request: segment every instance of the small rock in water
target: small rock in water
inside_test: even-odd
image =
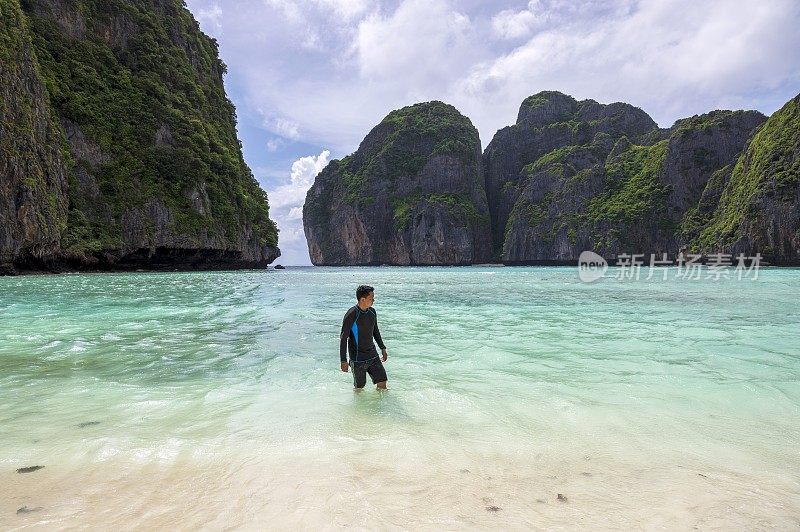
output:
[[[23,506],[23,507],[18,509],[16,513],[17,513],[17,515],[25,514],[42,510],[44,508],[42,507],[28,508],[27,506]]]
[[[497,506],[493,505],[489,506],[487,506],[486,509],[487,511],[496,512],[500,510],[501,510],[501,508]]]
[[[567,502],[567,497],[560,493],[558,494],[557,495],[557,500],[561,501],[562,502]]]
[[[45,467],[46,466],[35,465],[37,466],[32,466],[20,468],[15,471],[18,473],[28,473],[36,471]]]
[[[78,428],[84,428],[86,427],[100,424],[100,422],[98,421],[87,421],[89,422],[84,422],[77,424]]]

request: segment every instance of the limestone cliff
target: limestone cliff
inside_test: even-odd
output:
[[[0,273],[11,271],[14,263],[31,268],[57,258],[60,250],[60,233],[65,229],[67,214],[67,183],[64,157],[61,150],[62,137],[58,125],[50,111],[28,29],[28,22],[16,0],[0,0]]]
[[[0,165],[1,262],[9,269],[45,268],[114,269],[141,268],[229,268],[265,266],[279,255],[276,227],[270,218],[267,198],[244,161],[236,133],[234,108],[224,91],[222,77],[226,69],[218,57],[216,42],[203,34],[180,0],[109,0],[25,0],[22,12],[18,0],[1,0],[3,38],[13,46],[3,46],[3,126],[11,131],[1,138],[5,156]],[[15,205],[5,199],[13,195]]]
[[[586,201],[605,188],[603,166],[609,154],[618,152],[631,143],[649,141],[657,127],[654,121],[640,109],[623,103],[604,105],[591,100],[578,101],[559,92],[547,91],[526,98],[521,105],[516,123],[498,131],[484,152],[483,159],[487,193],[491,210],[496,255],[504,262],[513,263],[541,260],[566,260],[572,258],[574,248],[584,243],[577,240],[575,215],[587,208]]]
[[[800,95],[797,95],[772,115],[750,140],[738,159],[721,174],[713,192],[719,199],[718,205],[699,214],[702,229],[699,235],[692,243],[696,249],[706,252],[720,251],[734,254],[743,253],[749,257],[759,252],[771,263],[800,265]]]
[[[392,112],[370,131],[355,153],[340,160],[334,160],[319,174],[307,195],[303,211],[303,221],[312,263],[316,265],[450,265],[480,263],[489,260],[491,249],[489,213],[483,180],[478,132],[469,120],[450,105],[435,101],[403,108]]]
[[[503,262],[510,264],[545,262],[574,263],[582,250],[592,250],[610,258],[621,253],[675,253],[688,247],[702,226],[702,213],[716,208],[721,182],[751,136],[766,118],[758,112],[718,111],[678,121],[672,128],[662,130],[641,110],[625,104],[602,105],[590,100],[579,102],[561,93],[547,92],[530,97],[523,102],[516,125],[499,131],[484,153],[485,172],[498,254]]]

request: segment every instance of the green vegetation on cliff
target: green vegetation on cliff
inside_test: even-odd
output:
[[[688,242],[688,250],[695,253],[700,251],[697,238],[700,234],[709,224],[718,206],[721,195],[733,169],[733,165],[729,164],[716,171],[708,181],[698,204],[689,208],[683,216],[679,225],[679,235],[683,242]]]
[[[96,181],[101,195],[99,200],[108,205],[113,222],[98,215],[95,200],[79,194],[78,175],[70,176],[69,197],[70,201],[69,220],[63,246],[82,253],[120,247],[122,238],[121,215],[128,209],[140,206],[149,200],[157,200],[174,215],[174,232],[197,242],[203,230],[234,248],[246,224],[251,225],[256,240],[262,245],[277,246],[277,228],[269,216],[267,198],[242,158],[241,147],[236,135],[234,107],[225,94],[222,79],[225,67],[218,58],[217,42],[201,33],[195,21],[179,0],[173,0],[155,5],[143,0],[81,0],[69,3],[29,0],[24,4],[33,27],[34,43],[52,106],[66,124],[73,123],[97,150],[96,157],[77,161]],[[191,196],[202,190],[209,200],[198,210]],[[72,17],[59,17],[55,9],[72,10]]]
[[[345,157],[338,163],[343,181],[348,191],[347,202],[356,202],[368,175],[373,179],[388,179],[392,181],[402,178],[411,178],[421,171],[431,157],[437,155],[448,155],[458,157],[466,164],[475,164],[480,153],[480,144],[477,131],[468,119],[459,113],[453,106],[436,101],[409,106],[390,112],[377,127],[380,131],[381,139],[357,158],[352,155]]]
[[[712,248],[719,243],[732,243],[738,239],[742,222],[746,219],[756,219],[760,214],[755,208],[754,199],[769,186],[778,198],[794,196],[800,177],[800,157],[798,150],[800,143],[800,95],[792,99],[772,115],[754,135],[736,162],[727,185],[724,190],[718,207],[708,226],[703,229],[696,243],[702,248]]]
[[[603,254],[682,249],[696,239],[712,217],[739,154],[766,117],[755,111],[716,111],[679,120],[670,129],[660,129],[643,110],[623,103],[600,104],[592,99],[579,101],[560,92],[544,91],[525,99],[520,107],[516,124],[497,133],[484,154],[487,184],[491,189],[495,244],[502,247],[501,258],[511,263],[544,260],[571,260],[590,247]],[[776,179],[790,191],[797,173],[794,161],[783,161],[783,178]],[[786,153],[797,141],[788,137]]]
[[[606,162],[607,188],[603,193],[593,198],[589,203],[587,211],[588,217],[592,222],[607,221],[631,224],[639,222],[659,211],[665,210],[665,199],[670,189],[658,180],[658,176],[666,155],[667,140],[648,146],[631,146],[628,150]]]
[[[433,101],[409,106],[390,112],[380,124],[392,126],[392,131],[387,137],[380,152],[386,161],[388,167],[397,168],[396,173],[405,172],[412,175],[419,171],[429,155],[448,155],[458,157],[466,164],[475,163],[480,153],[480,143],[477,131],[469,119],[464,116],[453,106],[439,101]],[[406,156],[418,143],[422,143],[424,147],[421,153],[413,153],[411,158],[416,164],[409,165]],[[433,140],[433,145],[428,144]]]
[[[19,195],[11,201],[15,203],[21,198],[36,212],[38,244],[45,242],[57,245],[60,233],[66,229],[66,212],[64,199],[60,197],[58,183],[63,177],[65,162],[69,163],[69,152],[60,130],[57,117],[52,114],[44,102],[46,95],[41,84],[41,72],[32,46],[29,24],[17,0],[0,0],[0,97],[0,176],[6,181],[5,186],[20,188],[6,190],[7,194]],[[17,218],[17,213],[8,213],[10,224]],[[37,245],[35,241],[26,241],[23,246]],[[0,233],[12,234],[10,226]],[[1,256],[5,245],[0,245]]]
[[[405,196],[391,198],[390,202],[394,210],[393,213],[395,222],[401,231],[407,228],[411,216],[414,211],[422,202],[426,202],[437,207],[446,209],[452,217],[472,223],[478,223],[489,224],[489,216],[480,214],[471,199],[461,195],[449,193],[434,193],[422,194],[418,189]]]
[[[433,157],[440,156],[456,157],[466,166],[477,165],[480,154],[480,142],[478,134],[472,123],[452,106],[438,101],[431,101],[412,105],[390,112],[368,136],[370,142],[356,153],[331,162],[324,172],[337,174],[337,183],[345,188],[344,202],[362,207],[374,203],[375,197],[366,193],[372,183],[387,181],[393,190],[400,179],[412,180]],[[431,194],[424,196],[417,191],[403,196],[392,195],[390,200],[395,210],[395,216],[400,228],[405,228],[411,211],[423,199],[443,205],[453,213],[463,215],[470,219],[480,219],[475,206],[469,196],[452,194],[442,195]],[[307,199],[306,207],[311,216],[317,218],[324,215],[332,200],[333,187],[324,187],[321,194]],[[475,175],[476,186],[482,186]]]

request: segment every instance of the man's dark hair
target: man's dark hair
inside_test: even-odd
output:
[[[365,285],[361,285],[356,289],[356,294],[357,300],[359,300],[363,297],[370,295],[368,294],[374,291],[374,288],[371,286]]]

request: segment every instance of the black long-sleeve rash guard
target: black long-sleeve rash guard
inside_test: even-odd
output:
[[[378,327],[376,311],[371,307],[364,312],[356,305],[349,309],[344,317],[340,337],[340,362],[347,362],[346,352],[349,352],[351,361],[364,361],[378,356],[373,341],[373,337],[381,349],[386,349]]]

